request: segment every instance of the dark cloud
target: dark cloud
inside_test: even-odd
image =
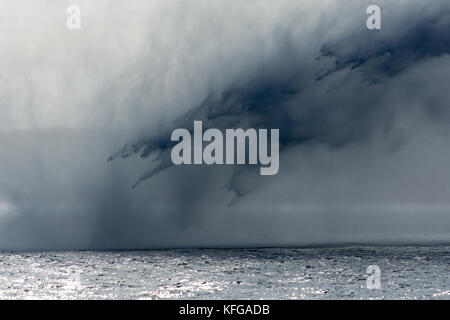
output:
[[[320,80],[334,72],[344,69],[358,70],[363,73],[365,79],[372,83],[383,81],[387,77],[392,77],[425,59],[441,56],[450,52],[450,35],[447,31],[450,26],[450,4],[440,2],[438,6],[431,5],[433,10],[417,13],[415,6],[405,8],[402,16],[391,17],[386,13],[388,17],[399,21],[387,21],[383,30],[375,31],[365,30],[323,45],[316,59],[328,58],[334,60],[334,66],[330,69],[319,72],[316,80]],[[394,29],[389,27],[396,27],[404,23],[408,28],[400,26]],[[388,5],[386,11],[390,10]]]
[[[201,103],[176,120],[160,134],[153,135],[126,146],[110,158],[111,160],[119,156],[125,158],[137,153],[145,158],[158,151],[160,155],[153,161],[158,161],[158,165],[149,172],[140,177],[138,183],[172,166],[169,151],[174,145],[168,138],[175,128],[187,128],[192,131],[193,120],[202,120],[205,128],[280,128],[280,147],[304,144],[327,144],[338,148],[368,136],[379,127],[389,128],[394,113],[386,109],[393,106],[383,106],[382,92],[391,90],[386,87],[392,84],[389,79],[427,59],[450,53],[450,35],[447,31],[450,26],[450,5],[442,4],[426,14],[405,10],[404,16],[386,16],[394,21],[383,19],[385,30],[373,31],[362,28],[329,43],[322,45],[315,59],[298,61],[302,55],[296,41],[288,30],[277,31],[275,41],[277,49],[270,58],[260,61],[260,67],[255,71],[234,82],[227,88],[208,94]],[[343,79],[326,81],[329,76],[345,69],[348,75]],[[322,95],[311,94],[311,87],[322,88],[327,91]],[[406,18],[411,19],[406,28],[390,29],[389,27],[403,24]],[[330,69],[321,69],[321,59],[333,65]],[[310,70],[319,69],[315,77],[308,77]],[[360,83],[355,83],[356,72],[361,76]],[[376,82],[380,86],[372,87]]]

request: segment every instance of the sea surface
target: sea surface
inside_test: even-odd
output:
[[[450,299],[450,246],[413,247],[409,246],[304,248],[242,249],[202,249],[92,252],[42,252],[0,253],[0,299],[214,299]],[[381,269],[380,289],[367,289],[367,267],[374,264]]]

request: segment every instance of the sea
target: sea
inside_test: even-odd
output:
[[[341,247],[289,248],[233,249],[192,249],[135,251],[21,252],[0,252],[0,299],[445,299],[450,300],[450,246],[346,246]],[[377,281],[372,281],[376,275]]]

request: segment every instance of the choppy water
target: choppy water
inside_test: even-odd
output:
[[[450,246],[422,247],[347,247],[343,248],[259,249],[145,251],[0,253],[0,299],[28,298],[49,299],[163,299],[168,298],[261,299],[343,299],[388,298],[450,299],[450,281],[449,276]],[[367,269],[368,265],[378,265],[381,269],[381,289],[370,290],[366,288]]]

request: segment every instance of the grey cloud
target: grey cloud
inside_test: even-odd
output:
[[[168,151],[173,145],[167,138],[172,130],[181,127],[190,129],[194,120],[203,120],[206,128],[248,127],[281,128],[281,145],[295,145],[305,143],[323,143],[335,146],[342,146],[369,135],[380,126],[390,127],[392,113],[382,105],[382,91],[390,91],[386,87],[391,84],[385,77],[392,77],[424,60],[443,55],[450,52],[450,41],[447,30],[450,25],[450,6],[444,3],[435,6],[424,15],[419,9],[423,7],[422,3],[409,10],[404,10],[400,16],[387,15],[383,20],[384,30],[374,32],[361,28],[321,46],[319,53],[314,60],[303,56],[301,50],[290,32],[286,30],[275,32],[276,49],[269,60],[265,59],[259,62],[260,66],[257,71],[244,74],[243,79],[233,82],[227,87],[207,95],[203,102],[175,121],[161,134],[142,139],[125,147],[109,159],[111,160],[119,155],[124,158],[138,152],[144,158],[155,152],[162,151],[157,160],[159,165],[140,178],[139,183],[172,166]],[[325,77],[346,69],[350,74],[338,83],[334,80],[326,81]],[[370,84],[384,80],[387,83],[379,85],[383,88],[373,88],[363,83],[368,79]],[[312,88],[330,88],[325,95],[315,95]],[[362,83],[355,83],[355,75],[351,74],[356,72],[362,73]],[[325,64],[333,63],[332,69],[322,69],[321,60],[328,60]],[[310,74],[311,70],[318,70],[315,78]],[[391,7],[387,5],[383,9],[387,12]],[[413,22],[404,22],[407,18]],[[407,27],[398,27],[405,23]]]
[[[0,153],[0,247],[8,249],[47,248],[143,248],[193,246],[297,245],[348,242],[412,242],[449,241],[449,223],[448,118],[450,59],[448,52],[448,1],[383,1],[383,31],[365,30],[365,2],[276,1],[243,2],[197,1],[188,6],[176,1],[118,3],[110,7],[108,1],[85,2],[87,35],[68,34],[43,22],[29,37],[46,40],[61,39],[62,43],[54,48],[53,63],[38,64],[35,60],[44,61],[49,49],[45,44],[29,43],[29,50],[17,51],[11,43],[21,40],[8,38],[0,43],[5,54],[4,66],[11,81],[2,80],[5,130],[0,136],[4,147]],[[170,131],[181,127],[192,129],[193,120],[203,120],[205,128],[254,127],[280,128],[281,139],[280,172],[276,177],[260,177],[252,166],[174,167],[170,161]],[[102,11],[114,25],[92,18]],[[13,19],[4,18],[1,23],[14,27]],[[24,73],[14,72],[22,64]],[[27,134],[16,131],[25,126]],[[52,7],[52,15],[60,11]]]

